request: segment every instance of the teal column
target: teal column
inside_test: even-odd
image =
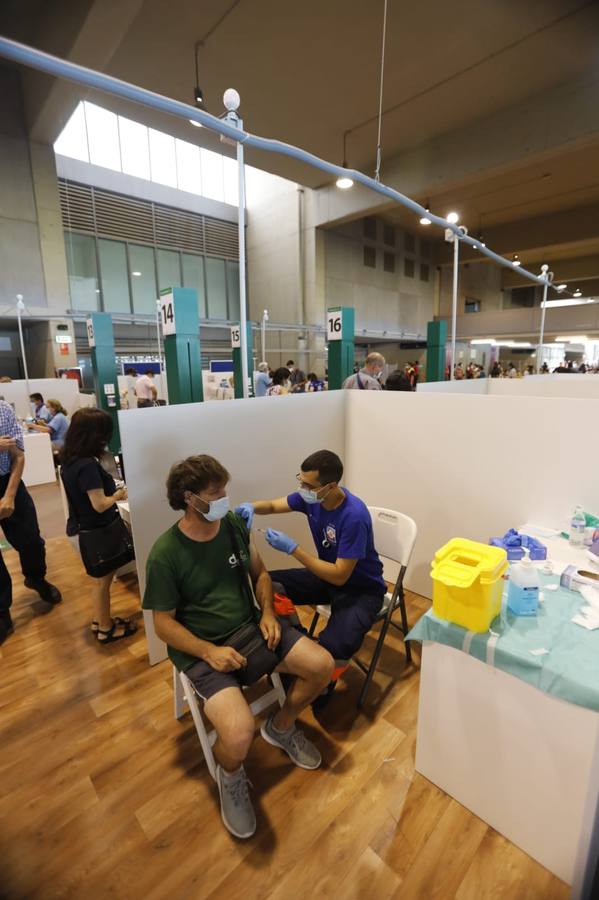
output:
[[[427,324],[426,378],[427,382],[445,381],[446,359],[447,323],[443,320],[432,321]]]
[[[327,310],[328,367],[328,378],[329,390],[340,389],[345,379],[353,373],[355,357],[354,337],[355,325],[355,312],[353,307],[335,307]]]
[[[118,411],[120,407],[120,397],[118,387],[118,371],[116,363],[112,319],[110,313],[91,313],[91,317],[87,321],[87,329],[88,343],[90,348],[96,398],[98,407],[107,412],[113,420],[113,435],[109,445],[110,450],[114,453],[120,452],[120,435],[118,423]]]
[[[233,363],[234,379],[234,394],[235,398],[243,398],[243,383],[242,364],[241,337],[240,325],[235,325],[231,327],[231,342]],[[248,373],[248,385],[249,397],[254,397],[253,372],[253,343],[252,322],[246,322]]]
[[[179,404],[203,401],[203,393],[199,330],[198,297],[194,289],[177,287],[160,291],[161,314],[169,404]]]

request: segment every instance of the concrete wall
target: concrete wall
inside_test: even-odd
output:
[[[479,262],[481,263],[467,263],[460,266],[458,286],[458,315],[464,315],[466,298],[480,301],[482,313],[503,309],[502,272],[500,267],[491,263]],[[445,267],[441,268],[440,281],[440,316],[451,316],[452,295],[453,267]]]
[[[395,247],[385,246],[382,240],[382,222],[377,221],[377,241],[364,238],[364,219],[353,222],[325,231],[326,306],[346,305],[354,307],[356,312],[356,334],[362,329],[403,331],[410,336],[426,336],[426,324],[433,317],[435,268],[429,255],[423,255],[420,241],[416,238],[415,253],[405,251],[405,232],[395,227]],[[376,252],[376,268],[371,268],[364,265],[364,245],[372,246]],[[385,251],[395,254],[395,273],[384,272],[383,255]],[[406,256],[414,260],[414,277],[408,277],[403,273]],[[429,282],[421,281],[420,274],[420,263],[427,265],[429,270]]]
[[[65,255],[53,152],[51,147],[28,143],[23,117],[19,75],[15,70],[0,69],[0,306],[11,308],[16,302],[16,294],[22,294],[28,309],[43,309],[49,306],[65,310],[68,293]]]

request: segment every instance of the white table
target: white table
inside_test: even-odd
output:
[[[51,442],[49,434],[39,432],[37,433],[24,433],[23,437],[25,458],[23,481],[27,487],[47,483],[56,482],[56,477]]]
[[[547,695],[527,683],[451,647],[427,641],[423,645],[416,758],[416,770],[568,884],[575,882],[586,855],[590,829],[590,817],[599,796],[599,772],[593,762],[594,754],[599,753],[599,713]],[[558,562],[590,565],[585,552],[571,547],[562,539],[541,539],[548,547],[548,557]]]

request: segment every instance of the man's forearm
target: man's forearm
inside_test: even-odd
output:
[[[254,586],[256,598],[263,613],[274,612],[274,601],[272,585],[272,581],[268,573],[265,569],[258,577]]]
[[[161,619],[159,624],[155,623],[157,635],[166,643],[173,648],[204,660],[206,653],[216,645],[194,636],[188,629],[175,619],[168,617]]]
[[[312,573],[321,579],[335,586],[341,586],[345,583],[346,579],[341,576],[335,564],[324,561],[306,552],[298,545],[294,551],[290,554]]]
[[[13,458],[10,476],[4,496],[14,499],[21,479],[24,468],[24,452],[12,457]]]

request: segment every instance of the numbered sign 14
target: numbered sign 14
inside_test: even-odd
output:
[[[87,335],[88,341],[88,347],[95,347],[95,339],[93,323],[92,319],[88,319],[86,322]]]
[[[329,310],[327,313],[327,337],[328,341],[338,340],[342,340],[342,314],[341,310]]]
[[[165,337],[176,333],[175,311],[173,294],[171,292],[160,297],[161,309],[162,332]]]
[[[240,326],[231,326],[231,345],[232,349],[241,348],[241,341]]]

